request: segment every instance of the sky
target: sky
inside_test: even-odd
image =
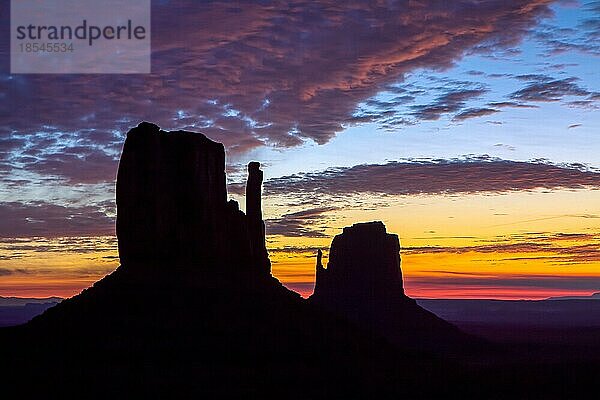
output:
[[[135,75],[101,74],[10,74],[8,1],[0,7],[0,296],[72,296],[119,266],[115,229],[114,181],[125,133],[143,119],[165,128],[198,131],[226,145],[229,195],[242,204],[246,162],[260,160],[265,172],[263,203],[273,275],[305,297],[312,292],[316,249],[327,251],[334,236],[352,223],[379,220],[400,237],[405,292],[412,297],[535,299],[561,295],[587,295],[600,291],[600,103],[600,2],[535,0],[379,1],[211,2],[161,0],[152,2],[152,73]]]

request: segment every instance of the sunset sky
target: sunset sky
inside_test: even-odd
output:
[[[588,295],[600,289],[600,1],[540,0],[373,1],[211,2],[158,0],[152,2],[152,73],[135,75],[71,74],[10,75],[9,12],[6,0],[0,6],[0,296],[72,296],[115,269],[119,264],[114,227],[116,213],[114,180],[126,131],[146,119],[166,130],[183,129],[201,132],[226,146],[230,196],[244,204],[245,165],[251,160],[261,161],[265,175],[263,204],[273,275],[304,296],[312,293],[316,249],[327,251],[333,237],[352,223],[379,220],[400,237],[405,290],[412,297],[535,299],[568,294]]]

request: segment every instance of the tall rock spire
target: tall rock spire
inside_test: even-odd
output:
[[[317,254],[317,266],[316,264],[317,269],[321,269],[323,268],[322,261],[322,254],[323,256],[321,249],[318,249]]]
[[[248,222],[248,230],[252,255],[252,264],[257,266],[261,274],[265,273],[270,274],[270,262],[266,248],[265,237],[265,226],[262,217],[262,207],[261,196],[263,177],[263,172],[260,168],[260,163],[253,161],[248,164],[248,176],[246,190],[246,210]]]
[[[260,168],[260,163],[253,161],[248,164],[248,176],[246,190],[246,211],[248,218],[256,220],[262,220],[261,190],[263,178],[263,172]]]
[[[324,268],[322,262],[322,258],[323,254],[321,249],[318,249],[316,258],[317,258],[316,264],[315,275],[315,286],[314,293],[321,292],[321,286],[328,286],[325,282],[327,279],[327,275],[326,277],[327,272]]]

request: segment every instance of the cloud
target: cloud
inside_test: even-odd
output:
[[[64,178],[70,183],[95,183],[112,181],[116,178],[116,174],[118,163],[114,157],[99,151],[94,152],[86,150],[82,150],[77,154],[69,153],[69,149],[65,149],[65,153],[55,153],[40,160],[29,163],[26,168],[30,171],[43,175],[56,176]]]
[[[12,137],[10,134],[5,137],[0,137],[0,154],[4,156],[10,154],[13,150],[22,146],[25,142],[25,138],[20,138]]]
[[[494,148],[495,147],[510,151],[515,151],[516,149],[515,147],[507,144],[499,143],[494,144]]]
[[[125,137],[118,132],[103,132],[87,129],[81,129],[71,132],[62,132],[52,126],[45,126],[42,130],[33,133],[19,132],[13,132],[4,139],[0,139],[0,152],[3,156],[0,160],[0,168],[12,172],[12,177],[18,177],[28,173],[65,181],[70,184],[114,182],[118,163],[118,157]],[[2,153],[5,148],[9,149]]]
[[[597,103],[598,99],[592,100],[587,99],[589,100],[581,100],[571,101],[567,103],[568,106],[572,108],[578,108],[588,110],[597,110],[600,108]]]
[[[16,254],[21,258],[30,252],[41,253],[59,252],[61,253],[70,252],[80,254],[85,254],[106,251],[116,253],[117,249],[117,241],[115,236],[87,237],[54,237],[52,235],[49,237],[14,237],[0,238],[0,251],[5,253]]]
[[[442,114],[454,113],[462,109],[467,101],[481,96],[488,91],[483,88],[478,88],[476,89],[470,89],[452,90],[436,99],[433,103],[426,105],[414,106],[414,115],[417,119],[424,120],[438,120]]]
[[[559,101],[568,96],[588,96],[593,94],[576,83],[578,79],[573,77],[561,79],[554,79],[548,76],[542,75],[529,75],[527,76],[516,77],[528,82],[528,85],[524,88],[514,92],[509,96],[513,99],[520,101],[545,102],[554,102]]]
[[[411,160],[390,162],[386,164],[367,164],[341,168],[332,168],[319,172],[303,173],[271,179],[265,182],[264,187],[266,195],[306,196],[318,199],[324,195],[343,196],[359,193],[370,193],[390,195],[439,194],[450,194],[488,192],[496,193],[523,190],[568,188],[575,189],[586,187],[600,188],[600,173],[589,170],[580,165],[557,165],[541,162],[524,162],[504,160],[487,157],[443,160]]]
[[[403,254],[412,255],[448,253],[446,254],[464,254],[471,253],[494,254],[494,262],[509,261],[528,261],[535,260],[544,262],[551,265],[569,265],[600,261],[600,248],[598,244],[600,240],[600,235],[593,233],[532,232],[495,237],[489,240],[480,240],[483,244],[467,246],[410,246],[402,249]],[[570,217],[579,217],[572,215],[551,217],[553,218]],[[428,272],[441,272],[439,271],[429,270]]]
[[[463,112],[466,120],[470,112],[474,115],[474,109],[468,108],[468,104],[490,91],[486,85],[478,82],[458,80],[433,74],[429,71],[411,75],[407,80],[401,83],[388,85],[374,97],[359,104],[353,115],[353,122],[358,123],[366,122],[375,123],[378,128],[387,131],[395,131],[400,127],[416,125],[421,122],[437,120],[447,115],[454,116],[455,121],[461,120]]]
[[[520,103],[512,101],[502,101],[500,102],[494,102],[488,103],[488,106],[499,108],[504,108],[508,107],[517,108],[539,108],[539,106],[524,103]]]
[[[114,235],[114,218],[108,216],[103,208],[96,205],[92,205],[76,207],[70,207],[39,201],[31,203],[9,202],[0,202],[0,237],[29,237],[40,236],[47,237],[70,236],[83,236]]]
[[[279,218],[268,219],[265,221],[266,227],[266,233],[269,235],[280,235],[290,237],[327,237],[324,233],[325,228],[318,223],[325,219],[325,213],[335,210],[333,207],[320,207],[286,214]]]
[[[277,253],[291,254],[303,256],[310,258],[316,257],[317,252],[320,248],[323,253],[323,258],[327,259],[327,255],[328,249],[315,246],[294,246],[287,245],[279,247],[273,247],[268,249],[270,254]]]
[[[8,276],[20,274],[21,275],[26,275],[30,273],[30,272],[25,269],[21,268],[11,269],[4,268],[0,268],[0,276]],[[3,259],[1,258],[0,258],[1,261]]]
[[[491,115],[500,112],[499,110],[491,108],[471,108],[463,111],[456,115],[453,119],[456,121],[462,121],[467,119],[480,117],[482,116]]]
[[[449,276],[405,276],[406,285],[433,287],[443,285],[459,287],[481,287],[498,288],[496,287],[560,289],[583,290],[597,290],[600,286],[600,277],[592,275],[588,276],[560,276],[513,274],[508,275],[480,276],[473,274],[474,276],[465,277]]]
[[[391,84],[402,82],[406,74],[419,69],[442,70],[450,67],[473,47],[492,50],[514,46],[542,19],[551,15],[550,0],[493,0],[475,3],[469,0],[445,2],[431,0],[378,2],[351,1],[249,2],[240,7],[227,1],[198,2],[189,0],[153,2],[152,24],[153,58],[152,74],[140,75],[0,75],[0,93],[10,95],[0,98],[0,136],[30,135],[29,146],[39,148],[47,138],[37,134],[50,128],[57,137],[72,134],[86,139],[84,144],[60,139],[57,147],[25,159],[25,154],[15,153],[11,163],[0,168],[18,168],[63,176],[75,183],[113,179],[114,153],[120,147],[114,140],[115,132],[123,132],[143,120],[151,120],[165,129],[181,128],[205,132],[211,138],[223,142],[231,153],[240,153],[264,145],[287,147],[301,145],[306,139],[325,144],[346,126],[359,122],[353,114],[358,104],[371,98]],[[482,93],[465,91],[451,94],[415,111],[422,119],[435,119],[444,113],[458,111],[461,103]],[[8,71],[9,13],[4,2],[0,14],[0,53],[4,71]],[[81,169],[84,162],[94,163],[97,172]],[[73,149],[73,156],[61,155]]]
[[[545,55],[550,56],[554,56],[569,52],[576,52],[594,56],[600,55],[600,45],[597,43],[600,38],[600,4],[596,1],[592,1],[581,4],[582,13],[585,17],[578,20],[568,26],[560,26],[556,21],[549,21],[540,25],[533,36],[545,48]]]

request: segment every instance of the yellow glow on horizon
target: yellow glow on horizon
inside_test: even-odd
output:
[[[600,190],[558,190],[548,191],[514,192],[501,194],[394,196],[361,196],[361,204],[353,208],[350,196],[342,206],[330,201],[332,209],[325,211],[308,226],[321,231],[325,236],[269,236],[267,240],[273,275],[289,286],[309,296],[314,277],[316,248],[324,249],[326,265],[329,245],[334,236],[353,223],[380,220],[385,223],[388,232],[398,234],[401,242],[402,267],[407,295],[416,297],[540,298],[563,294],[589,294],[600,289],[555,284],[561,279],[600,279]],[[118,260],[115,237],[94,238],[20,239],[0,242],[0,296],[71,296],[117,268]],[[275,218],[311,207],[267,198],[265,202],[265,218]]]

